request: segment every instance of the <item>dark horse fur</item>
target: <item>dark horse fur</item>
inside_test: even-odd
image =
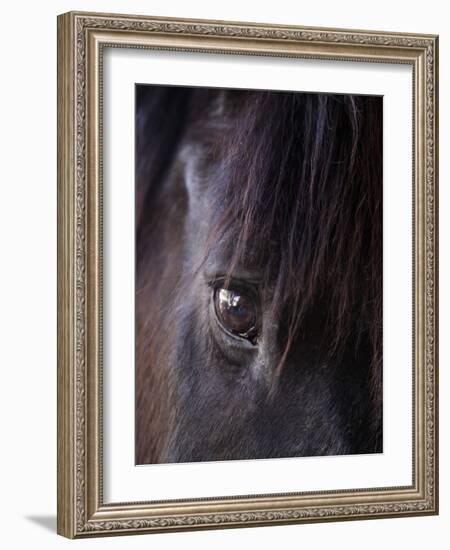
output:
[[[382,98],[368,96],[136,86],[136,182],[137,250],[136,329],[136,460],[137,464],[369,453],[382,452]],[[261,331],[256,344],[221,331],[212,303],[217,280],[223,285],[243,284],[258,295]]]

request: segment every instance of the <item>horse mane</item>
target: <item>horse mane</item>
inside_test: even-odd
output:
[[[247,257],[257,258],[274,284],[272,308],[283,308],[288,304],[289,315],[286,343],[278,368],[279,372],[309,310],[318,303],[326,303],[326,327],[324,339],[331,354],[339,355],[351,343],[356,349],[360,341],[369,342],[372,359],[372,394],[381,396],[382,314],[382,103],[381,97],[316,93],[205,89],[141,86],[138,104],[137,150],[138,212],[137,242],[139,250],[148,220],[140,214],[155,196],[177,148],[185,136],[202,145],[205,158],[220,168],[209,184],[215,186],[217,216],[211,230],[205,257],[224,239],[235,244],[230,269],[230,277],[235,265]],[[375,405],[381,411],[381,397]]]

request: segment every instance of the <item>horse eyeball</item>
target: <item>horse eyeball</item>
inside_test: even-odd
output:
[[[219,321],[225,329],[232,333],[247,339],[253,342],[256,335],[256,331],[257,311],[255,303],[251,296],[246,295],[244,292],[225,288],[218,288],[215,292],[214,300],[215,304],[215,310]]]

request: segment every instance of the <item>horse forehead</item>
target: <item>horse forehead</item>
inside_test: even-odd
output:
[[[219,240],[212,245],[206,260],[204,270],[207,277],[212,278],[218,275],[231,275],[235,278],[252,281],[256,283],[262,282],[263,269],[259,257],[255,254],[250,252],[243,257],[235,257],[236,247],[235,239],[228,237]],[[232,265],[232,273],[229,272]]]
[[[200,242],[207,241],[209,271],[228,272],[230,264],[234,266],[233,271],[247,273],[252,278],[256,278],[263,270],[267,281],[272,278],[268,271],[269,263],[273,265],[273,261],[269,261],[268,254],[273,259],[280,256],[281,243],[277,235],[267,235],[262,246],[259,234],[245,240],[245,254],[242,255],[242,228],[239,223],[239,216],[236,217],[231,225],[227,225],[230,216],[234,218],[233,212],[229,211],[230,204],[234,203],[232,196],[234,186],[242,183],[234,179],[236,174],[220,157],[211,153],[207,145],[193,140],[185,140],[179,151],[178,157],[188,197],[188,217],[189,228],[193,234],[194,244],[197,249]],[[240,248],[240,257],[236,258],[236,252]],[[275,272],[273,278],[277,277]]]
[[[236,246],[235,235],[238,228],[234,227],[226,235],[214,236],[229,205],[230,179],[225,167],[219,162],[210,159],[207,148],[195,142],[186,142],[180,149],[177,160],[178,167],[177,172],[182,174],[181,181],[184,186],[188,200],[186,216],[189,229],[193,231],[201,241],[207,237],[209,244],[218,248],[222,255],[234,250]]]
[[[230,167],[226,161],[226,156],[223,151],[219,151],[218,145],[211,136],[205,135],[205,140],[197,140],[186,138],[181,146],[177,156],[177,161],[182,167],[186,180],[187,185],[193,186],[189,190],[196,191],[200,190],[204,193],[219,195],[227,189],[230,178]]]
[[[180,150],[177,159],[177,163],[183,175],[183,179],[186,189],[190,204],[206,203],[204,200],[207,189],[203,176],[201,146],[195,143],[185,143]]]

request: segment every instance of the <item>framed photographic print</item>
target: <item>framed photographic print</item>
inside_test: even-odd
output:
[[[438,513],[437,194],[438,40],[437,36],[71,12],[58,17],[58,533],[70,538],[92,536],[434,514]]]

